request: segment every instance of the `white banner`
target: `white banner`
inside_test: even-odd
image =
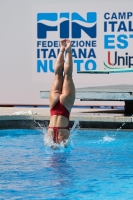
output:
[[[96,3],[76,4],[63,4],[62,7],[57,4],[48,5],[40,5],[38,4],[33,7],[32,19],[33,23],[33,38],[32,42],[33,46],[33,55],[32,59],[33,63],[32,68],[34,82],[46,82],[44,89],[49,89],[49,87],[53,78],[54,68],[55,61],[57,57],[59,49],[59,42],[61,39],[68,38],[72,41],[72,51],[74,70],[74,80],[76,87],[84,87],[101,85],[120,84],[124,83],[129,84],[133,83],[132,74],[126,74],[128,73],[114,75],[102,74],[79,74],[76,72],[94,70],[123,69],[133,68],[133,55],[132,51],[133,39],[133,13],[131,9],[131,5],[126,3],[106,3],[98,2],[96,7]]]
[[[40,98],[40,91],[49,90],[51,86],[54,76],[54,66],[59,50],[59,41],[65,38],[69,38],[72,42],[73,68],[74,68],[73,77],[76,88],[111,85],[122,84],[133,84],[133,73],[101,74],[80,74],[76,72],[80,71],[118,69],[126,69],[133,68],[133,53],[132,49],[133,43],[133,4],[130,0],[124,1],[117,0],[114,2],[110,1],[106,2],[97,0],[93,3],[83,0],[81,4],[76,1],[72,1],[72,3],[65,3],[59,0],[54,3],[50,0],[49,3],[45,1],[29,0],[17,1],[19,0],[6,1],[0,0],[0,7],[0,76],[0,104],[30,104],[37,105],[48,104],[49,101]]]

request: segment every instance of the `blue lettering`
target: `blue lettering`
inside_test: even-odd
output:
[[[132,32],[133,31],[132,22],[133,21],[129,21],[129,31]]]
[[[52,47],[53,46],[53,42],[52,41],[48,41],[48,47]]]
[[[107,12],[107,13],[104,14],[104,19],[108,20],[111,19],[111,20],[118,19],[128,19],[133,16],[133,13],[131,12],[120,12],[116,13],[114,12],[111,14]],[[111,16],[110,17],[110,15],[111,15]]]
[[[111,15],[109,13],[105,13],[104,16],[104,17],[106,20],[110,19],[110,16],[107,15]],[[108,16],[108,17],[107,18],[107,16]]]
[[[124,22],[125,21],[121,21],[119,25],[118,32],[120,32],[122,30],[126,32],[127,32],[126,26]]]
[[[78,64],[77,65],[77,71],[80,71],[80,64],[85,62],[82,60],[74,60],[74,63]]]
[[[87,14],[87,18],[86,20],[81,16],[77,13],[73,12],[72,15],[72,21],[71,25],[72,29],[72,38],[81,38],[81,34],[83,30],[88,36],[92,38],[96,38],[96,23],[93,27],[93,29],[91,29],[91,32],[89,27],[85,27],[81,25],[80,24],[75,22],[74,20],[78,20],[84,22],[92,23],[96,22],[97,18],[97,14],[94,12],[90,12],[92,13],[88,12]],[[65,30],[66,32],[66,29]]]
[[[60,24],[60,38],[64,38],[62,39],[67,38],[69,38],[69,13],[60,13],[60,18],[65,18],[65,20],[63,20]]]
[[[84,59],[85,57],[86,59],[86,49],[82,49],[84,50],[81,49],[79,49],[79,57],[80,59],[82,55]],[[83,53],[83,50],[85,51]]]
[[[96,56],[94,50],[95,49],[90,49],[90,51],[88,55],[88,58],[92,58],[90,57],[96,58]]]
[[[50,72],[54,73],[53,64],[53,60],[49,60],[49,68]]]
[[[111,19],[117,19],[116,13],[113,13]]]
[[[86,47],[90,47],[91,45],[91,41],[86,41],[85,44]],[[93,42],[94,42],[96,41],[92,41],[92,45],[93,47]]]
[[[82,47],[84,46],[84,41],[79,41],[79,46]]]
[[[46,41],[42,41],[42,47],[46,47],[47,45],[46,46]]]
[[[127,12],[127,19],[129,19],[133,14],[132,12]]]
[[[77,55],[75,49],[72,49],[72,57],[77,58]]]
[[[43,72],[47,72],[47,59],[46,61],[45,59],[43,64],[41,60],[37,60],[37,71],[38,73],[42,71],[41,70],[42,68]]]
[[[118,15],[118,19],[126,19],[126,13],[124,11],[123,13],[119,12]]]
[[[40,58],[40,49],[37,49],[37,58]]]
[[[107,32],[107,22],[105,20],[104,25],[104,32]]]
[[[85,64],[85,70],[92,70],[96,70],[96,68],[97,66],[95,61],[93,60],[87,60]],[[90,64],[92,67],[91,69],[89,67]]]
[[[37,41],[37,46],[38,48],[41,44],[41,41]]]
[[[43,53],[43,58],[46,58],[46,51],[47,53],[48,49],[41,49],[41,50]]]
[[[111,24],[111,32],[114,32],[115,30],[115,24],[117,24],[117,21],[110,21],[109,24]]]
[[[71,41],[71,46],[73,47],[77,47],[73,44],[75,44],[75,41]]]
[[[133,35],[129,35],[129,38],[133,38]]]
[[[113,45],[111,46],[108,44],[113,43],[114,45],[114,40],[110,40],[110,38],[115,38],[115,35],[104,35],[104,48],[107,49],[115,49],[115,46]]]
[[[58,47],[58,41],[54,41],[54,47]]]
[[[52,50],[51,48],[48,58],[53,58],[51,57],[56,58],[56,55],[53,48]]]
[[[92,41],[92,47],[96,47],[97,45],[96,46],[96,41]]]
[[[129,38],[126,36],[128,35],[119,35],[117,38],[118,42],[122,43],[124,45],[118,44],[117,43],[117,47],[120,49],[124,49],[128,47],[128,43],[125,39]]]

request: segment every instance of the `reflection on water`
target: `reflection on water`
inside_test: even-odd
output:
[[[75,171],[72,166],[71,163],[72,162],[69,162],[71,155],[69,151],[65,152],[54,151],[52,155],[51,154],[47,160],[47,163],[45,163],[50,170],[53,176],[53,177],[51,181],[51,186],[56,186],[60,194],[59,193],[59,197],[61,195],[62,197],[62,190],[64,190],[73,186],[73,182],[74,178],[73,180],[70,178],[75,176]]]

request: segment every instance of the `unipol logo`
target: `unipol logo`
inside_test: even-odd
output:
[[[81,38],[82,36],[82,31],[86,33],[90,38],[96,38],[97,35],[96,30],[96,26],[97,16],[96,12],[87,12],[86,15],[86,19],[85,19],[79,14],[75,12],[71,13],[59,13],[61,14],[55,13],[38,13],[37,16],[37,38],[40,39],[46,39],[48,36],[49,32],[54,31],[58,31],[60,39],[61,38]]]

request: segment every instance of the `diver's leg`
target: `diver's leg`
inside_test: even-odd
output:
[[[73,67],[72,52],[71,48],[71,44],[70,40],[66,40],[66,43],[67,45],[65,49],[66,51],[66,61],[64,65],[64,79],[62,89],[62,95],[60,97],[61,101],[67,108],[71,109],[74,103],[75,97],[75,88],[72,77]]]
[[[62,92],[63,77],[64,63],[64,55],[66,40],[62,40],[60,43],[61,47],[60,46],[60,51],[57,58],[55,66],[55,74],[54,79],[50,92],[50,108],[52,108],[57,101],[58,101],[59,97]]]

